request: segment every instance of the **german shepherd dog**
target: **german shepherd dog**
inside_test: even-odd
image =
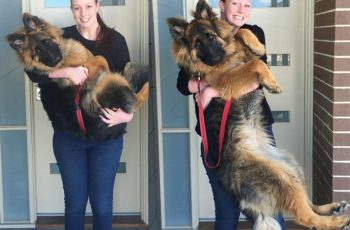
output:
[[[147,68],[128,63],[122,73],[113,73],[109,71],[108,64],[106,60],[101,56],[94,56],[82,45],[78,42],[72,39],[66,39],[62,37],[62,30],[50,24],[44,20],[28,13],[23,13],[23,22],[24,26],[14,33],[7,35],[7,40],[10,45],[15,51],[20,62],[24,65],[27,70],[31,70],[41,74],[47,74],[63,67],[70,67],[83,66],[88,69],[88,78],[80,89],[80,105],[85,125],[87,130],[86,135],[96,140],[103,140],[111,138],[118,135],[124,131],[124,126],[117,125],[109,128],[100,118],[101,112],[101,108],[119,108],[128,113],[134,112],[146,101],[149,92],[148,79],[148,73]],[[48,115],[51,120],[58,119],[66,123],[62,125],[68,130],[75,129],[79,127],[74,109],[74,105],[68,106],[67,103],[74,103],[74,98],[79,87],[75,86],[69,79],[60,78],[58,79],[53,79],[54,84],[49,87],[42,87],[41,94],[43,100],[50,100],[46,105],[45,109]]]
[[[173,39],[173,53],[176,63],[181,67],[187,69],[192,76],[200,75],[213,87],[218,90],[223,99],[214,99],[208,106],[205,112],[205,120],[207,132],[215,135],[208,135],[209,153],[216,153],[218,146],[218,140],[221,116],[224,100],[232,100],[233,105],[228,116],[222,152],[222,162],[216,170],[225,188],[239,200],[241,209],[251,220],[255,230],[261,230],[282,229],[273,217],[282,212],[293,216],[296,223],[311,228],[324,229],[342,229],[349,225],[350,217],[346,215],[338,216],[333,215],[344,211],[347,205],[346,201],[336,202],[320,206],[312,204],[307,195],[304,177],[301,169],[291,155],[273,146],[270,139],[264,130],[264,123],[262,117],[261,101],[263,97],[262,90],[257,90],[242,96],[250,86],[252,82],[256,80],[270,91],[277,93],[281,92],[281,88],[278,84],[266,65],[257,58],[265,53],[264,47],[249,30],[241,29],[233,38],[231,26],[225,22],[218,19],[216,15],[204,0],[199,0],[193,15],[194,19],[189,22],[181,18],[169,18],[167,22]],[[212,156],[213,160],[218,157]]]

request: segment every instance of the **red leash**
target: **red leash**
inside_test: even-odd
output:
[[[223,143],[225,133],[225,129],[229,111],[231,106],[231,101],[226,101],[222,117],[220,126],[219,141],[219,146],[218,159],[216,164],[214,165],[210,165],[207,160],[208,148],[208,143],[205,124],[204,113],[204,109],[200,99],[198,103],[199,111],[199,116],[200,130],[202,139],[204,154],[204,161],[206,166],[211,169],[217,168],[220,164],[221,159],[221,155]],[[200,75],[198,78],[198,92],[200,96]]]
[[[75,102],[76,110],[76,115],[79,125],[81,131],[85,134],[87,131],[85,127],[83,118],[80,106],[80,93],[83,86],[84,85],[80,85],[76,93],[74,101]]]

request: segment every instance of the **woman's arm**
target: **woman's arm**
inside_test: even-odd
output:
[[[66,78],[70,80],[74,85],[79,85],[81,84],[87,79],[88,75],[88,69],[84,67],[80,66],[78,67],[67,67],[59,69],[53,72],[49,73],[49,78]]]
[[[208,105],[213,98],[219,96],[219,94],[215,89],[211,87],[204,81],[190,80],[190,76],[188,74],[184,69],[180,69],[177,80],[177,89],[178,89],[180,93],[187,96],[192,94],[196,94],[195,96],[197,104],[200,100],[204,108]],[[200,94],[199,92],[200,89]]]
[[[27,74],[31,81],[39,84],[43,84],[52,81],[49,79],[58,78],[66,78],[70,80],[73,84],[77,85],[81,84],[87,79],[88,75],[88,71],[89,70],[84,67],[81,66],[77,67],[67,67],[56,70],[48,74],[39,74],[34,71],[25,70],[26,74]]]

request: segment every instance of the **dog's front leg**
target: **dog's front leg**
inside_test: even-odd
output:
[[[257,56],[259,57],[265,54],[265,47],[258,39],[253,32],[248,29],[240,29],[235,36],[237,40],[239,40],[250,50],[253,55],[253,56]],[[249,53],[248,54],[248,56],[251,56]]]
[[[101,56],[94,56],[90,58],[83,64],[84,67],[88,69],[88,75],[89,79],[92,79],[98,76],[101,71],[105,72],[109,72],[109,69],[108,64],[105,58]]]
[[[222,73],[218,74],[213,73],[205,77],[210,85],[219,91],[221,97],[226,100],[231,100],[236,99],[245,94],[251,91],[252,87],[256,81],[261,85],[268,89],[272,93],[278,93],[282,92],[282,87],[278,83],[267,66],[263,61],[259,60],[252,60],[246,63]]]

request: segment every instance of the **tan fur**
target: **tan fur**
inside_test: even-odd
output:
[[[248,91],[252,87],[252,83],[257,81],[260,84],[264,86],[270,91],[274,93],[281,93],[283,88],[279,85],[266,64],[257,58],[265,53],[265,48],[251,31],[247,29],[240,29],[235,38],[232,35],[232,26],[219,20],[214,21],[221,30],[219,38],[227,54],[224,60],[217,65],[211,66],[205,64],[194,57],[196,54],[196,49],[189,49],[178,42],[174,41],[173,46],[173,53],[176,63],[192,72],[193,77],[196,77],[198,74],[214,88],[219,91],[221,97],[226,100],[239,98],[243,93]],[[189,23],[185,36],[191,35],[198,23],[207,23],[203,20],[194,20]],[[247,47],[252,51],[247,52]],[[196,38],[190,36],[189,39]],[[190,42],[191,44],[195,41]],[[235,84],[230,83],[235,82]]]
[[[213,87],[219,91],[221,97],[226,100],[231,100],[235,104],[234,109],[230,111],[227,123],[220,167],[216,169],[222,183],[239,201],[242,210],[248,214],[252,214],[255,222],[254,230],[276,230],[281,228],[274,218],[279,212],[291,214],[297,223],[306,227],[327,230],[342,229],[350,224],[350,219],[349,215],[339,216],[330,216],[344,211],[347,205],[345,201],[318,206],[311,203],[308,198],[302,170],[290,154],[273,146],[269,137],[264,129],[261,117],[261,101],[264,93],[257,91],[246,94],[256,80],[272,92],[279,93],[281,88],[267,66],[259,57],[265,53],[265,49],[253,33],[246,29],[240,29],[234,38],[232,34],[232,27],[225,22],[218,19],[205,0],[199,0],[196,9],[193,13],[194,18],[191,22],[178,18],[168,18],[168,24],[173,40],[173,53],[176,63],[190,72],[192,79],[199,75]],[[207,131],[215,132],[208,136],[208,143],[214,145],[214,147],[209,146],[209,153],[213,154],[217,146],[211,142],[209,138],[218,138],[219,126],[221,115],[214,112],[223,107],[224,101],[220,99],[215,99],[213,110],[207,111],[206,118],[212,123],[207,123]],[[225,52],[220,61],[212,65],[205,55],[200,56],[201,52],[220,54],[217,47],[222,48]],[[197,45],[199,40],[202,44],[209,44],[210,48]],[[231,111],[237,113],[231,115]],[[217,56],[212,55],[213,59]]]
[[[82,102],[85,106],[96,109],[99,104],[97,100],[97,95],[104,91],[104,87],[108,86],[111,81],[119,83],[130,88],[129,83],[122,74],[110,72],[107,61],[101,56],[93,56],[88,49],[78,42],[72,39],[66,39],[62,37],[62,30],[56,27],[51,25],[44,20],[31,15],[27,13],[24,13],[24,17],[32,18],[28,25],[32,31],[28,31],[28,28],[24,27],[20,28],[14,35],[22,35],[26,36],[25,43],[33,36],[41,36],[42,39],[47,38],[52,39],[55,43],[59,45],[62,56],[62,60],[54,67],[50,67],[39,61],[38,56],[32,54],[32,50],[28,49],[18,49],[16,53],[19,60],[25,67],[26,69],[39,71],[43,74],[48,74],[61,68],[83,66],[88,69],[88,78],[87,82],[92,81],[98,82],[99,85],[95,88],[91,90],[91,95],[87,95],[87,101]],[[73,86],[73,83],[69,80],[65,78],[53,79],[62,87]],[[142,97],[137,97],[136,103],[138,108],[144,103],[148,96],[148,90],[144,90]],[[93,109],[88,109],[87,113],[94,113]],[[103,74],[103,80],[96,80]],[[27,47],[27,44],[22,44],[23,47]],[[8,37],[9,44],[11,42],[9,37]],[[144,87],[148,87],[147,83]],[[40,22],[35,21],[40,19]],[[89,105],[90,102],[93,105]]]
[[[135,110],[138,111],[145,102],[146,101],[147,101],[149,93],[149,83],[146,83],[136,95],[136,99],[137,103],[136,102]]]

